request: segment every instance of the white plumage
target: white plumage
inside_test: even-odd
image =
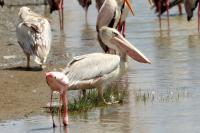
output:
[[[150,61],[136,48],[131,44],[115,29],[106,27],[102,27],[99,32],[99,36],[102,40],[107,46],[112,48],[120,53],[119,55],[115,55],[100,53],[87,54],[85,55],[74,57],[69,63],[63,72],[50,72],[46,73],[47,84],[49,85],[52,91],[51,96],[51,104],[52,100],[53,91],[57,91],[60,92],[60,96],[62,100],[64,106],[64,110],[63,121],[64,125],[68,125],[68,118],[67,103],[68,105],[67,98],[67,91],[75,89],[88,89],[97,88],[99,95],[104,102],[108,104],[103,97],[103,90],[105,86],[113,80],[120,76],[126,71],[127,65],[127,59],[126,55],[128,55],[137,61],[144,63],[150,63]],[[54,124],[54,119],[53,122]]]
[[[21,7],[19,13],[19,23],[16,28],[16,32],[17,38],[19,44],[23,50],[23,51],[27,57],[27,67],[30,67],[30,56],[33,56],[36,63],[42,66],[45,63],[50,50],[51,44],[51,30],[50,25],[47,19],[31,11],[30,8],[26,7]]]

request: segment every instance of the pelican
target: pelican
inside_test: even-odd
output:
[[[64,18],[63,13],[64,15],[63,10],[63,4],[64,0],[48,0],[48,2],[50,6],[50,12],[51,14],[54,10],[58,10],[59,14],[60,29],[62,30],[64,26],[63,24]]]
[[[0,0],[0,4],[2,8],[4,5],[4,0]]]
[[[30,8],[26,7],[21,7],[18,16],[19,14],[19,23],[16,28],[16,33],[17,39],[19,44],[23,50],[23,51],[27,57],[27,68],[30,68],[30,56],[32,56],[34,57],[34,61],[42,67],[44,66],[42,66],[46,61],[47,57],[50,50],[51,42],[51,29],[48,20],[41,16],[33,12]]]
[[[52,101],[53,90],[60,93],[60,98],[64,106],[63,124],[68,126],[68,121],[67,100],[67,90],[88,89],[92,89],[97,88],[99,96],[106,104],[112,104],[106,101],[103,97],[103,90],[107,84],[116,79],[127,71],[127,55],[128,55],[135,60],[142,63],[150,63],[150,61],[136,48],[115,29],[103,26],[99,31],[100,36],[103,42],[109,47],[116,50],[121,54],[117,55],[102,53],[93,53],[75,57],[69,63],[63,72],[47,72],[46,75],[47,83],[50,87],[52,91],[51,95],[51,103]],[[50,105],[51,109],[52,102]],[[53,122],[54,124],[54,119]]]
[[[184,3],[185,9],[187,16],[187,20],[190,21],[193,16],[193,12],[196,8],[199,2],[198,15],[198,31],[200,31],[200,1],[198,0],[185,0]]]
[[[85,12],[85,17],[87,21],[87,14],[89,6],[93,3],[92,2],[91,0],[78,0],[79,4],[84,8]]]
[[[126,4],[131,11],[132,14],[134,15],[133,9],[130,3],[130,0],[105,0],[99,11],[97,18],[97,20],[96,27],[97,33],[102,26],[107,26],[113,28],[117,28],[120,21],[120,17],[122,12],[122,10],[124,7],[125,2]],[[98,39],[100,44],[104,51],[105,52],[109,52],[108,49],[108,47],[104,44],[103,43],[99,36],[99,33],[98,35]]]

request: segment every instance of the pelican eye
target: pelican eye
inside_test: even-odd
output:
[[[113,32],[114,36],[118,36],[118,33],[117,32]]]

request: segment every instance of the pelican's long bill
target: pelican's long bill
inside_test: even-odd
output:
[[[144,55],[133,45],[126,39],[120,34],[112,39],[115,39],[113,40],[118,42],[121,49],[126,52],[127,56],[128,55],[135,60],[142,63],[147,63],[151,64],[150,60]]]
[[[133,8],[131,4],[130,0],[124,0],[132,14],[134,17],[134,13]]]

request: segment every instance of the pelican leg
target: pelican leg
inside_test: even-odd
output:
[[[69,124],[68,121],[68,105],[67,94],[67,90],[65,90],[62,94],[63,108],[63,122],[64,126],[67,126]]]
[[[103,94],[103,87],[102,86],[98,88],[98,95],[99,99],[105,103],[105,104],[110,105],[113,103],[109,102],[108,102],[104,99]]]
[[[170,25],[169,20],[169,9],[170,1],[168,0],[166,0],[166,6],[167,12],[167,16],[168,28],[168,30]]]
[[[159,22],[160,30],[161,28],[161,0],[159,0],[158,5],[158,12]]]
[[[30,68],[30,55],[27,54],[27,68]]]
[[[50,110],[52,118],[53,124],[53,128],[55,128],[56,127],[54,119],[53,109],[52,105],[53,99],[53,91],[51,91],[50,105]]]
[[[182,15],[182,7],[180,2],[178,5],[179,15]]]
[[[58,114],[60,126],[61,128],[61,121],[60,116],[61,118],[62,105],[61,100],[62,102],[62,94],[60,94],[59,100],[59,104],[58,107],[59,105],[58,110]]]
[[[58,7],[59,11],[58,9],[59,13],[59,19],[60,25],[60,29],[63,30],[63,23],[64,17],[63,13],[64,15],[63,10],[63,0],[61,0],[61,2],[59,4],[59,9]]]
[[[86,89],[82,90],[83,97],[86,97],[86,90],[84,90]]]

